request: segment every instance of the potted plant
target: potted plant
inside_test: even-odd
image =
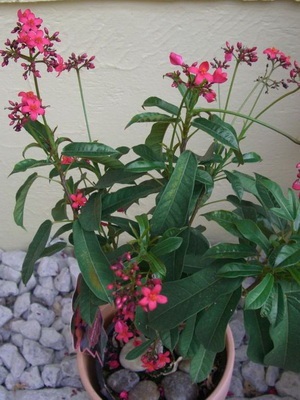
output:
[[[42,223],[29,246],[22,273],[24,283],[28,281],[39,258],[62,250],[67,243],[48,241],[67,233],[81,270],[74,301],[73,333],[76,348],[90,353],[98,360],[97,366],[110,380],[113,372],[138,368],[147,383],[151,377],[162,385],[166,398],[168,389],[161,381],[175,371],[183,359],[187,359],[190,377],[191,399],[198,395],[199,386],[192,384],[204,381],[211,371],[218,353],[224,351],[226,327],[238,304],[244,299],[247,331],[250,335],[250,356],[257,361],[300,371],[299,356],[293,363],[290,348],[297,339],[299,331],[288,316],[297,316],[299,299],[299,199],[290,191],[286,199],[277,184],[263,177],[253,177],[233,170],[242,164],[261,161],[260,156],[253,152],[242,153],[241,143],[252,123],[263,125],[299,144],[298,140],[259,119],[273,105],[299,90],[299,65],[276,48],[268,48],[263,52],[268,62],[265,73],[258,78],[246,100],[237,111],[229,109],[230,97],[240,67],[255,64],[258,58],[256,47],[249,48],[238,42],[235,47],[226,42],[221,60],[188,64],[176,53],[170,53],[170,62],[177,69],[165,75],[181,96],[179,105],[151,96],[143,104],[145,111],[133,117],[128,124],[150,124],[150,131],[145,141],[134,146],[113,148],[91,137],[82,90],[81,69],[94,69],[94,57],[73,54],[65,61],[54,47],[60,40],[58,33],[50,34],[31,10],[19,10],[14,39],[7,39],[1,54],[4,67],[12,60],[20,63],[25,78],[33,78],[35,92],[19,92],[20,101],[9,101],[9,117],[15,131],[26,130],[34,141],[24,148],[23,159],[14,166],[12,174],[49,167],[48,178],[62,188],[62,199],[52,208],[52,218]],[[59,75],[75,70],[81,94],[88,138],[87,142],[74,142],[69,138],[57,135],[47,122],[47,110],[38,84],[42,74],[40,66]],[[211,246],[204,234],[205,227],[197,224],[196,217],[209,202],[216,181],[227,178],[231,188],[227,200],[237,208],[233,211],[217,211],[204,214],[207,220],[217,222],[236,238],[236,242]],[[15,222],[22,227],[27,193],[39,175],[33,171],[16,193]],[[217,98],[215,87],[230,82],[224,108],[206,107]],[[264,93],[281,87],[287,90],[262,109],[258,109],[258,100]],[[205,151],[189,143],[201,133],[208,134],[212,141]],[[114,306],[111,329],[106,333],[103,315],[107,304]],[[131,390],[117,388],[114,398],[132,398]],[[102,379],[102,395],[112,399],[111,387]],[[28,156],[32,147],[38,148],[43,156],[37,160]],[[278,81],[272,75],[277,68],[286,73],[286,77]],[[242,199],[245,191],[255,196],[258,204]],[[149,200],[146,209],[138,204],[143,197]],[[238,130],[233,126],[236,118],[242,121]],[[227,70],[234,63],[234,71],[230,79]],[[62,225],[53,233],[53,221]],[[234,122],[227,122],[228,115],[234,116]],[[244,112],[247,101],[251,108]],[[156,388],[157,396],[165,396]]]

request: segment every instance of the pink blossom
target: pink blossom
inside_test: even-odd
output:
[[[37,30],[40,25],[42,24],[43,20],[40,18],[36,18],[34,13],[32,13],[30,9],[26,9],[23,13],[21,10],[18,10],[18,16],[19,22],[23,24],[22,29],[22,30],[27,32],[31,30]]]
[[[59,76],[60,75],[62,71],[66,69],[66,67],[65,63],[63,59],[60,55],[57,55],[58,64],[57,65],[55,68],[55,71],[59,73],[58,74],[57,76]]]
[[[292,188],[295,190],[300,190],[300,180],[298,179],[294,181],[292,185]]]
[[[156,308],[158,303],[163,304],[167,303],[168,300],[166,296],[160,294],[162,287],[160,284],[157,284],[151,289],[147,287],[142,287],[141,291],[144,297],[139,301],[139,305],[141,305],[145,310],[146,311],[152,311]]]
[[[68,165],[74,162],[75,160],[75,158],[74,157],[62,155],[61,160],[61,164],[66,165]]]
[[[198,66],[192,66],[187,68],[187,70],[190,74],[195,75],[194,82],[195,85],[199,85],[205,80],[208,82],[213,82],[213,77],[209,72],[208,74],[209,66],[209,62],[207,61],[203,62],[197,67]]]
[[[159,369],[165,367],[165,366],[168,362],[169,364],[171,360],[169,356],[170,356],[170,352],[168,351],[164,352],[166,353],[160,353],[158,354],[158,358],[156,362],[156,368]]]
[[[153,372],[158,369],[156,364],[156,360],[154,359],[148,359],[147,355],[145,355],[141,357],[142,363],[143,369],[144,367],[147,372]]]
[[[30,97],[33,93],[28,91],[27,95],[29,96],[25,97],[22,97],[22,103],[21,112],[24,114],[29,114],[30,119],[33,121],[37,120],[37,119],[39,115],[44,115],[45,111],[46,110],[42,107],[41,102],[37,97],[33,95],[35,97]]]
[[[212,102],[215,101],[216,97],[216,94],[212,89],[211,91],[204,93],[203,96],[209,104],[210,103]]]
[[[119,334],[116,337],[116,339],[120,341],[124,341],[124,343],[126,343],[128,342],[130,338],[134,336],[132,332],[129,331],[129,328],[127,324],[120,320],[118,320],[115,324],[115,332]]]
[[[270,48],[268,48],[263,51],[263,54],[265,54],[269,57],[268,58],[272,60],[276,58],[279,54],[280,53],[278,49],[274,47]]]
[[[222,69],[220,68],[218,68],[214,71],[213,76],[213,82],[216,83],[223,83],[227,81],[227,73],[222,71]]]
[[[29,48],[33,48],[37,47],[37,48],[41,54],[42,53],[44,52],[44,46],[49,45],[50,45],[50,40],[44,36],[44,32],[42,30],[38,30],[36,31],[32,31],[28,32],[29,41],[27,42]]]
[[[169,56],[170,62],[171,64],[176,65],[181,65],[179,66],[183,65],[183,60],[182,56],[173,52],[171,52]]]
[[[70,198],[72,201],[72,208],[77,209],[85,205],[87,201],[87,199],[79,189],[75,194],[71,194],[70,197]]]
[[[121,391],[119,395],[120,399],[125,400],[129,399],[128,398],[128,392],[124,391]]]

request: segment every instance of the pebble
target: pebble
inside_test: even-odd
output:
[[[190,377],[187,373],[180,371],[176,371],[175,373],[168,375],[163,379],[162,384],[166,400],[197,400],[198,394],[198,387],[196,383],[193,383]]]
[[[281,376],[281,377],[275,385],[277,391],[280,396],[290,396],[297,400],[300,400],[300,374],[295,373],[290,371],[285,371]]]
[[[44,347],[48,347],[55,350],[60,350],[64,349],[65,345],[65,340],[63,336],[52,327],[48,328],[47,327],[43,327],[41,333],[40,342]]]
[[[0,327],[1,327],[7,323],[5,322],[7,322],[13,317],[13,313],[12,312],[9,308],[2,305],[0,305]]]
[[[43,365],[52,363],[54,352],[52,349],[46,348],[37,342],[29,339],[24,339],[22,352],[24,357],[27,361],[29,363],[33,366]]]
[[[113,390],[118,393],[125,391],[129,392],[139,381],[139,377],[137,373],[126,369],[122,369],[112,373],[108,378],[107,381],[108,386]]]
[[[128,400],[158,400],[160,396],[160,393],[158,388],[156,384],[152,381],[145,381],[147,380],[139,382],[133,389],[131,389],[128,395]]]

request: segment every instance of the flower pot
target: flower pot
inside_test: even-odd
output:
[[[77,362],[81,381],[91,400],[103,400],[101,396],[97,392],[98,385],[96,375],[95,360],[92,356],[78,351],[77,356]],[[231,380],[233,370],[235,355],[235,349],[233,336],[230,328],[228,325],[226,332],[226,347],[227,359],[224,373],[219,383],[212,393],[207,398],[207,400],[224,400],[228,392]],[[103,317],[109,322],[114,314],[114,309],[109,306],[104,306],[102,310]]]

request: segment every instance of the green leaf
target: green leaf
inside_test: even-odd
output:
[[[240,233],[235,224],[238,221],[242,219],[239,215],[230,211],[222,210],[218,210],[220,211],[214,211],[203,214],[204,217],[209,221],[214,221],[216,222],[227,231],[235,236],[240,237]]]
[[[244,193],[244,190],[240,180],[236,175],[228,171],[224,171],[225,174],[233,189],[239,200],[243,200],[242,199]]]
[[[147,351],[148,349],[152,344],[154,340],[153,339],[151,340],[147,340],[130,351],[128,353],[125,358],[128,360],[133,360],[139,357]]]
[[[34,266],[36,262],[41,256],[46,246],[51,230],[52,224],[50,220],[46,220],[41,224],[28,248],[28,250],[23,263],[22,270],[22,279],[25,285],[29,280],[34,270]]]
[[[90,289],[89,287],[84,280],[85,279],[81,279],[80,282],[79,303],[80,313],[81,316],[84,321],[91,326],[92,325],[99,310],[99,306],[106,304],[97,297],[95,295]]]
[[[181,356],[185,358],[187,355],[189,351],[192,340],[194,336],[194,332],[195,326],[197,319],[197,313],[189,318],[185,322],[182,330],[180,333],[178,344],[178,351]]]
[[[48,138],[48,134],[52,134],[52,133],[51,129],[40,122],[36,120],[37,121],[28,120],[28,121],[24,126],[25,130],[30,134],[42,149],[48,154],[49,150],[50,152],[50,147]]]
[[[24,172],[29,169],[43,166],[51,165],[52,163],[46,160],[45,160],[26,159],[19,162],[14,166],[13,170],[10,175],[20,172]]]
[[[250,152],[242,154],[243,162],[244,163],[252,163],[261,162],[262,160],[262,159],[259,154],[258,154],[254,152]],[[239,161],[235,156],[232,160],[233,163],[239,163]]]
[[[292,244],[284,245],[279,251],[275,260],[274,266],[277,268],[280,267],[280,268],[284,268],[292,266],[299,264],[300,256],[300,243],[296,243]]]
[[[144,160],[147,161],[163,161],[163,159],[160,153],[155,151],[154,149],[150,147],[145,144],[139,144],[141,145],[133,146],[133,148],[132,148],[135,153],[136,154]]]
[[[126,126],[125,129],[127,128],[131,125],[135,123],[154,122],[166,123],[175,122],[176,120],[177,119],[168,115],[159,113],[151,112],[145,112],[136,115],[132,118]]]
[[[110,264],[99,244],[96,234],[93,232],[88,232],[83,230],[78,220],[73,223],[73,232],[75,256],[76,256],[83,278],[90,289],[98,298],[106,302],[111,302],[110,294],[106,286],[114,281],[114,275],[110,268]]]
[[[68,219],[66,205],[66,200],[64,199],[60,199],[56,204],[54,208],[52,208],[51,213],[54,220],[55,221],[61,221],[66,220]]]
[[[140,173],[147,172],[153,170],[160,170],[165,169],[165,163],[161,161],[151,161],[137,160],[139,161],[135,161],[131,162],[125,166],[125,171],[133,172],[136,173]]]
[[[111,156],[116,156],[120,154],[118,151],[104,144],[96,142],[74,142],[65,146],[62,151],[63,155],[74,157],[85,158],[91,160],[98,161],[96,160],[107,159],[104,157]]]
[[[245,301],[245,308],[246,310],[255,309],[261,308],[265,302],[266,302],[272,291],[274,284],[274,276],[269,273],[265,275],[265,276],[260,283],[253,288],[247,295]]]
[[[151,223],[151,230],[153,235],[158,235],[163,234],[164,231],[172,227],[176,227],[179,228],[187,224],[189,206],[191,199],[194,187],[197,165],[197,161],[193,153],[189,151],[185,151],[179,157],[171,177],[164,190],[154,211]]]
[[[59,228],[55,234],[53,235],[52,239],[54,239],[71,230],[73,226],[73,223],[71,222],[69,223],[68,223]]]
[[[162,145],[164,138],[164,136],[168,128],[169,124],[165,123],[157,122],[152,125],[150,133],[146,139],[145,144],[154,151],[157,155],[157,156],[162,157]]]
[[[257,245],[267,254],[269,250],[271,245],[269,241],[254,221],[251,220],[247,220],[243,219],[245,220],[236,221],[236,225],[238,229],[244,237]]]
[[[189,373],[193,382],[201,382],[207,378],[212,369],[216,354],[216,353],[206,349],[205,348],[204,346],[200,345],[197,351],[191,361]]]
[[[85,206],[81,208],[81,212],[79,218],[80,223],[83,229],[87,231],[95,231],[99,230],[100,225],[101,221],[101,210],[102,206],[101,201],[101,193],[97,192],[95,193],[94,193],[90,196],[88,201],[85,205]]]
[[[171,351],[173,351],[177,345],[179,338],[179,327],[176,327],[172,329],[167,331],[163,331],[160,335],[160,337],[164,346],[168,348]]]
[[[212,176],[207,172],[203,170],[199,169],[197,169],[196,176],[196,178],[195,178],[197,182],[200,182],[209,187],[212,187],[214,183],[213,180]]]
[[[236,290],[240,285],[243,279],[230,280],[221,278],[217,276],[218,267],[209,266],[190,276],[176,281],[165,282],[163,286],[163,295],[167,296],[168,302],[158,307],[149,315],[149,323],[152,328],[160,330],[171,329],[207,307],[217,300],[221,296]]]
[[[211,258],[214,259],[226,259],[230,258],[235,259],[244,258],[254,256],[257,254],[255,248],[242,244],[220,243],[209,248],[203,256],[202,259],[203,260]]]
[[[166,267],[164,263],[154,254],[150,251],[143,256],[143,260],[147,261],[149,264],[150,269],[152,273],[157,275],[157,276],[161,278],[166,276]]]
[[[159,257],[163,255],[167,254],[176,250],[181,246],[183,239],[180,237],[170,237],[165,239],[161,240],[155,245],[151,248],[151,252],[157,256]]]
[[[18,190],[16,194],[16,202],[13,214],[14,216],[15,223],[23,228],[24,228],[23,222],[24,212],[25,203],[28,192],[31,186],[36,179],[37,179],[38,175],[37,173],[34,173],[28,177],[24,183]]]
[[[241,263],[231,262],[233,263],[228,263],[221,267],[218,273],[220,276],[228,278],[247,277],[260,275],[263,271],[263,266],[259,264],[255,264]]]
[[[178,115],[179,111],[179,108],[176,106],[157,97],[149,97],[149,98],[145,100],[142,106],[143,108],[148,107],[157,107],[173,115]]]
[[[195,334],[199,341],[203,344],[206,349],[216,352],[221,352],[225,347],[225,332],[230,319],[235,311],[238,304],[241,298],[241,288],[239,287],[234,291],[226,295],[222,296],[217,300],[201,314],[195,329]]]
[[[193,126],[207,133],[215,139],[220,143],[231,148],[235,150],[239,150],[239,144],[236,133],[231,125],[225,123],[220,119],[215,116],[213,120],[209,120],[205,118],[199,117],[195,118],[192,122],[192,126]]]
[[[61,251],[66,247],[66,243],[64,242],[57,242],[49,246],[44,249],[40,256],[40,258],[44,257],[48,257]]]
[[[105,173],[100,179],[97,183],[95,187],[98,189],[101,189],[108,188],[112,186],[117,183],[120,184],[134,184],[136,180],[142,176],[144,175],[142,174],[137,174],[136,172],[128,171],[124,169],[108,169]]]
[[[244,319],[245,323],[246,331],[249,337],[249,340],[247,354],[251,361],[256,362],[254,363],[264,364],[264,360],[265,356],[273,347],[273,343],[271,339],[269,331],[270,327],[269,319],[260,316],[260,310],[244,310]]]

